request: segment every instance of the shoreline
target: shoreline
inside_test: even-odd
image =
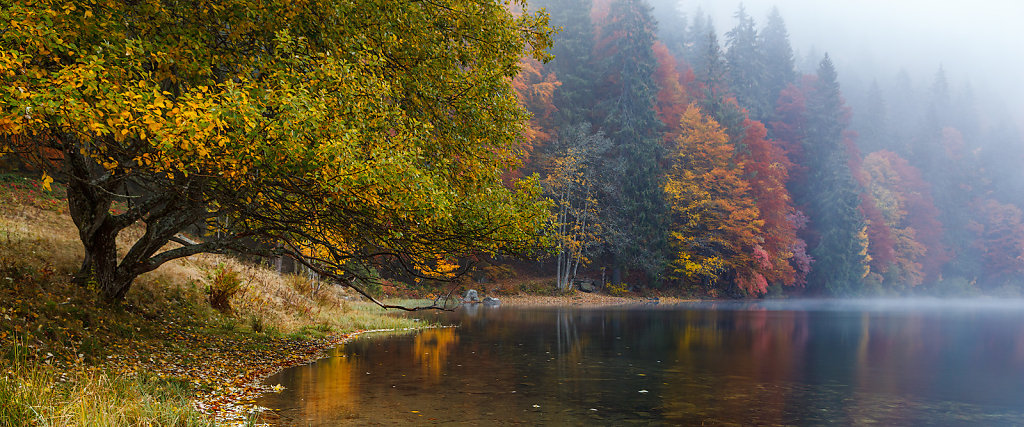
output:
[[[553,307],[557,306],[576,307],[604,307],[661,304],[673,304],[696,301],[696,299],[685,299],[673,297],[658,297],[658,299],[641,297],[619,297],[604,294],[576,292],[570,295],[548,296],[524,295],[502,295],[497,297],[501,300],[502,306],[521,307]]]

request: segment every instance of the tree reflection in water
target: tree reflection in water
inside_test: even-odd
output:
[[[1008,308],[956,304],[928,306],[795,306],[765,302],[696,304],[682,306],[587,309],[559,308],[532,309],[480,308],[443,314],[419,314],[460,327],[429,329],[403,335],[367,336],[354,341],[314,365],[290,369],[267,381],[288,386],[285,392],[260,399],[260,405],[281,409],[284,421],[305,426],[370,425],[619,425],[638,422],[642,425],[960,425],[1013,426],[1024,422],[1024,303]]]

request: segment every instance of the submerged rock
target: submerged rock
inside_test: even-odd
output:
[[[501,302],[498,298],[486,297],[483,300],[483,304],[486,306],[500,306]]]

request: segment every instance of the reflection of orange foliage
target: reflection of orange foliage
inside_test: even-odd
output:
[[[785,414],[787,405],[793,400],[793,389],[785,385],[804,364],[802,359],[809,337],[807,313],[750,310],[734,316],[715,311],[697,311],[686,314],[686,326],[677,335],[677,358],[674,365],[666,373],[666,381],[673,387],[667,387],[663,398],[665,423],[675,425],[698,425],[702,420],[713,419],[752,425],[749,420],[758,420],[757,425],[773,425],[786,423]],[[728,366],[733,375],[710,375],[702,369],[708,358]]]
[[[355,379],[356,362],[348,357],[332,357],[320,360],[314,364],[292,369],[295,375],[289,387],[294,388],[289,392],[294,397],[292,401],[301,407],[301,412],[308,415],[311,419],[323,420],[335,418],[339,413],[356,411],[360,392],[359,383]],[[316,398],[321,396],[329,396],[330,398]]]
[[[430,378],[436,379],[440,377],[442,365],[450,352],[455,346],[459,342],[459,338],[454,328],[438,328],[423,331],[416,336],[414,344],[414,350],[417,360],[426,376]]]

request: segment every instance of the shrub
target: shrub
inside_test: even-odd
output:
[[[622,296],[628,293],[628,285],[625,283],[620,283],[618,284],[608,284],[607,289],[609,294],[615,296]]]
[[[234,295],[238,293],[242,286],[239,272],[221,263],[207,276],[208,284],[206,291],[208,298],[211,307],[223,313],[227,314],[231,314],[230,300]]]

